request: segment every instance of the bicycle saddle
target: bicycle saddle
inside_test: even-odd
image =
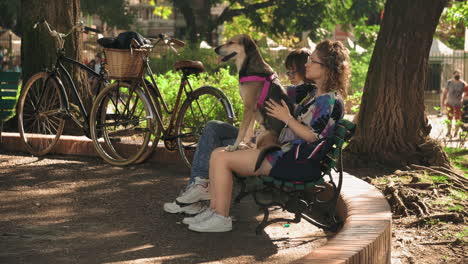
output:
[[[176,62],[175,61],[174,67],[176,71],[179,70],[181,70],[188,73],[189,74],[191,74],[196,73],[194,74],[200,73],[205,71],[205,69],[202,62],[198,61],[185,60],[181,60]]]

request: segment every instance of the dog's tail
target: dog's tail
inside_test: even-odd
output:
[[[281,147],[277,145],[272,145],[267,147],[263,149],[262,149],[258,157],[256,163],[254,172],[255,171],[256,171],[260,168],[263,161],[269,153],[271,153],[275,151],[281,150]]]

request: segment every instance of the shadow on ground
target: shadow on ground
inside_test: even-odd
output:
[[[216,234],[202,234],[189,231],[181,222],[183,216],[166,214],[162,209],[163,203],[172,200],[187,180],[188,170],[180,165],[155,163],[128,167],[114,167],[103,163],[100,159],[88,158],[49,156],[42,158],[0,152],[0,263],[209,263],[250,263],[255,262],[286,263],[299,258],[325,243],[327,238],[325,234],[306,222],[292,225],[288,228],[281,224],[271,225],[262,235],[256,236],[254,230],[260,219],[259,212],[251,199],[245,199],[233,208],[232,214],[237,218],[233,232]],[[279,211],[274,213],[273,217],[285,214]]]

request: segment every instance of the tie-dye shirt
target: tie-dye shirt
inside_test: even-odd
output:
[[[344,105],[342,100],[338,98],[335,92],[331,92],[308,100],[308,101],[301,105],[300,104],[296,110],[297,120],[304,124],[309,126],[318,139],[326,138],[335,128],[335,123],[343,117],[344,113],[343,109]]]
[[[344,102],[337,96],[335,91],[315,97],[311,97],[297,106],[295,114],[296,114],[296,119],[303,124],[309,126],[318,139],[317,141],[311,143],[307,143],[304,139],[300,138],[294,134],[290,128],[285,128],[285,133],[290,140],[282,141],[283,145],[282,150],[277,151],[267,155],[267,160],[274,166],[277,160],[283,156],[285,152],[289,151],[293,147],[304,143],[311,145],[317,145],[325,138],[329,136],[333,133],[336,124],[344,115]]]

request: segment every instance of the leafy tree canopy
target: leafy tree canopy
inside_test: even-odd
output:
[[[384,0],[369,1],[365,0],[226,0],[205,0],[197,1],[197,5],[188,0],[171,0],[174,6],[181,11],[187,23],[187,37],[192,40],[206,39],[209,34],[219,26],[224,25],[228,32],[247,33],[262,32],[275,39],[288,38],[300,32],[309,32],[313,40],[321,39],[329,34],[329,30],[337,24],[353,25],[365,18],[364,23],[368,25],[377,25],[380,20],[380,12],[383,8]],[[218,17],[207,16],[211,7],[222,3],[226,3],[226,7]],[[198,12],[203,8],[206,12]],[[204,14],[196,19],[198,14]]]
[[[441,17],[436,33],[436,37],[437,37],[454,49],[463,49],[465,40],[465,28],[468,27],[468,2],[465,0],[461,1],[451,1],[450,5],[444,11]]]
[[[81,0],[81,8],[84,14],[91,15],[98,15],[102,21],[106,22],[110,26],[115,26],[119,28],[127,28],[133,23],[134,19],[133,15],[129,12],[127,2],[126,0],[101,0],[97,1],[95,0]]]

